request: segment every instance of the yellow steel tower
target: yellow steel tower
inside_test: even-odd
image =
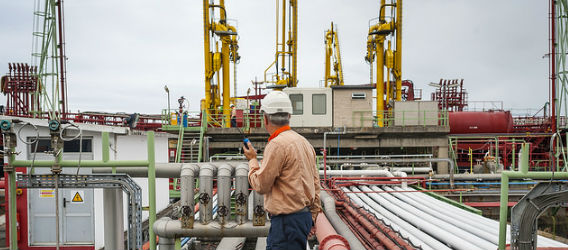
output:
[[[387,4],[385,0],[381,0],[378,22],[370,26],[368,35],[366,61],[376,64],[376,88],[377,98],[376,109],[377,125],[383,128],[384,124],[385,115],[388,115],[392,108],[394,100],[401,101],[401,73],[402,35],[402,0],[392,0]],[[384,15],[388,9],[390,16]],[[391,75],[395,83],[391,85]],[[387,47],[385,51],[385,41],[387,41]],[[393,46],[393,40],[395,45]]]
[[[338,37],[337,30],[334,30],[334,26],[332,21],[331,25],[331,29],[326,31],[325,36],[325,53],[325,87],[336,85],[344,85],[341,59],[339,43]],[[331,74],[332,57],[333,59],[333,69],[336,74],[332,75]]]
[[[221,108],[225,127],[230,127],[230,119],[231,111],[229,107],[230,103],[230,62],[237,63],[240,59],[238,52],[237,32],[235,28],[227,23],[227,15],[224,0],[220,0],[216,5],[214,0],[203,0],[204,45],[205,71],[205,99],[202,103],[202,109],[205,109],[207,115],[221,113],[218,108]],[[221,43],[221,52],[218,51],[218,42],[214,43],[215,52],[212,47],[211,38],[214,40],[220,39]],[[221,105],[220,91],[221,93],[220,69],[222,74],[222,90],[223,96]],[[215,21],[215,10],[218,10],[219,15],[219,19]],[[216,75],[216,83],[214,78]]]
[[[276,48],[275,59],[264,72],[264,83],[272,83],[275,85],[269,86],[277,89],[281,89],[287,87],[297,87],[297,34],[298,24],[297,20],[298,14],[297,0],[276,0]],[[274,65],[276,73],[269,79],[267,79],[267,71],[271,69]]]

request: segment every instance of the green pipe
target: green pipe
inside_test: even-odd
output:
[[[503,171],[501,178],[501,194],[500,205],[499,244],[499,250],[505,250],[506,240],[506,231],[508,212],[508,191],[509,179],[521,179],[525,178],[538,179],[568,179],[568,172],[530,172],[524,173],[517,171]]]
[[[156,195],[155,188],[156,182],[155,159],[154,136],[154,132],[150,131],[147,135],[148,135],[147,141],[148,159],[148,183],[149,191],[148,189],[149,195],[149,230],[150,250],[156,250],[156,238],[155,234],[153,230],[153,225],[156,220]]]
[[[521,154],[520,165],[519,169],[521,173],[526,174],[528,173],[529,169],[529,144],[525,143],[524,143],[522,144],[521,145]]]
[[[102,161],[105,162],[109,162],[110,158],[109,153],[110,144],[109,143],[109,133],[107,132],[102,132]],[[116,174],[116,166],[113,166],[112,169],[112,174]]]
[[[17,237],[17,220],[16,213],[17,209],[16,196],[16,171],[11,171],[8,173],[9,181],[9,203],[10,225],[10,250],[18,250]],[[9,157],[12,158],[12,156]]]
[[[18,250],[17,237],[17,216],[16,187],[16,172],[14,167],[12,164],[15,160],[16,155],[15,152],[15,147],[10,142],[10,147],[7,153],[8,157],[8,163],[10,171],[8,171],[9,201],[9,222],[10,228],[9,232],[10,240],[10,250]]]

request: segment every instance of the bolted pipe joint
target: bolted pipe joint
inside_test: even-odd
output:
[[[230,216],[231,188],[231,178],[233,171],[233,166],[228,164],[224,163],[219,165],[217,173],[218,177],[217,181],[218,195],[218,210],[217,210],[220,225],[224,225],[227,220],[227,216]]]
[[[248,177],[248,173],[249,169],[248,164],[244,163],[237,166],[235,172],[235,183],[236,187],[235,206],[235,211],[237,224],[245,224],[248,214],[248,198],[249,194],[248,190],[249,186]]]
[[[213,205],[211,201],[213,197],[212,193],[213,191],[213,178],[216,173],[217,169],[216,165],[206,164],[202,164],[199,170],[199,174],[200,188],[199,192],[200,212],[200,220],[202,224],[207,224],[212,221],[212,209]]]
[[[181,204],[181,222],[182,228],[193,228],[195,212],[194,210],[195,204],[194,196],[195,184],[195,176],[199,171],[199,165],[195,164],[183,164],[181,168],[180,176],[181,188],[181,198],[180,196]]]

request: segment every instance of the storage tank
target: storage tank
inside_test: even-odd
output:
[[[485,112],[449,112],[449,118],[450,134],[464,134],[487,133],[508,133],[512,132],[513,126],[513,119],[511,113],[508,111],[489,111]]]

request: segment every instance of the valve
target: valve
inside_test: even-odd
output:
[[[206,193],[201,193],[199,196],[199,200],[201,204],[207,204],[210,200],[210,198],[208,194]]]
[[[6,131],[10,130],[11,126],[11,122],[8,120],[3,120],[1,121],[0,122],[0,128],[5,131]]]
[[[264,226],[266,221],[266,213],[261,205],[257,205],[254,209],[253,220],[253,226]]]
[[[247,197],[243,194],[245,193],[238,193],[235,200],[236,204],[241,205],[243,205],[247,203]]]
[[[49,129],[52,131],[57,131],[59,129],[60,125],[60,123],[56,120],[50,120],[48,124]]]

